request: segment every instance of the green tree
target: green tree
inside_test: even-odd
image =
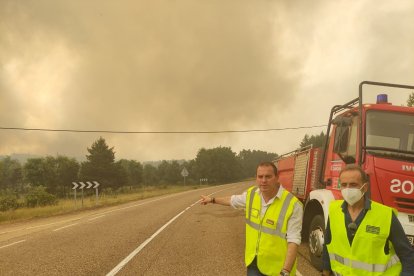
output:
[[[10,189],[14,191],[19,191],[22,189],[23,181],[23,170],[21,165],[19,161],[17,160],[11,159],[9,155],[7,157],[0,161],[0,189]]]
[[[230,147],[219,147],[211,149],[200,149],[195,160],[195,167],[198,178],[207,178],[210,183],[227,183],[241,179],[241,167],[236,155],[231,149]]]
[[[158,166],[158,176],[161,182],[165,184],[175,184],[179,182],[181,178],[180,172],[180,166],[177,160],[169,161],[163,160]]]
[[[176,184],[180,182],[182,177],[181,175],[181,171],[179,163],[175,160],[173,160],[169,165],[166,172],[165,179],[167,182],[168,183],[172,184]]]
[[[72,182],[77,180],[80,165],[74,158],[70,158],[63,156],[58,156],[56,157],[50,156],[43,158],[36,158],[28,159],[24,167],[25,177],[26,181],[33,186],[44,186],[48,193],[59,196],[63,196],[69,193]]]
[[[323,131],[318,135],[313,135],[309,136],[308,134],[305,135],[300,144],[300,146],[301,148],[312,144],[314,148],[315,147],[323,147],[325,142],[326,136]]]
[[[242,168],[242,173],[243,177],[254,177],[256,173],[256,168],[259,163],[265,161],[272,161],[276,159],[278,155],[275,153],[271,153],[263,151],[257,150],[243,150],[239,152],[238,157],[239,160]]]
[[[127,181],[125,172],[120,163],[115,164],[115,153],[113,147],[109,148],[104,138],[101,137],[92,144],[91,148],[87,148],[88,153],[90,154],[86,155],[87,160],[81,164],[80,176],[81,180],[90,181],[97,181],[101,184],[101,188],[118,188],[124,185]]]
[[[127,175],[127,185],[132,186],[137,186],[142,184],[143,180],[143,167],[141,163],[134,160],[130,160],[122,159],[118,161],[119,163],[124,169]]]
[[[80,166],[79,162],[75,159],[64,156],[58,156],[55,158],[56,168],[56,173],[57,195],[60,196],[68,195],[70,193],[73,181],[77,181],[79,173]]]
[[[407,106],[412,107],[414,107],[414,92],[410,94],[408,99],[407,102]]]
[[[167,183],[168,183],[167,178],[167,172],[169,169],[170,164],[165,160],[162,160],[160,164],[158,165],[157,170],[159,181],[164,184]]]
[[[145,164],[143,168],[143,176],[144,184],[147,185],[155,185],[159,183],[159,180],[158,171],[156,167],[150,164]]]
[[[46,191],[51,194],[56,195],[57,194],[59,189],[58,184],[59,180],[58,179],[58,166],[55,158],[51,156],[48,156],[44,158],[43,157],[41,165],[43,168],[43,183],[42,185],[46,187]]]
[[[26,182],[33,186],[38,186],[43,185],[44,181],[44,174],[43,158],[29,158],[26,162],[24,166],[24,178]]]

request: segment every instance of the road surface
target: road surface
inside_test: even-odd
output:
[[[202,206],[198,202],[200,194],[212,194],[219,196],[240,193],[253,183],[235,183],[226,185],[194,190],[171,195],[157,197],[112,207],[20,223],[0,226],[0,275],[181,275],[245,275],[244,258],[244,212],[230,207],[215,205]],[[305,246],[301,246],[298,261],[298,275],[309,276],[320,274],[309,265],[308,259],[302,256],[307,254]]]

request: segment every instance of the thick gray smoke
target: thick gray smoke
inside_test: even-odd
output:
[[[271,1],[234,0],[230,1],[159,0],[151,1],[91,1],[14,1],[0,0],[0,126],[37,128],[79,129],[134,131],[195,131],[278,128],[326,123],[327,112],[332,104],[355,98],[357,83],[366,78],[377,80],[406,82],[411,81],[414,71],[413,42],[414,24],[410,24],[414,11],[414,4],[408,1],[389,4],[379,1],[372,8],[369,0],[351,4],[347,1]],[[0,154],[22,153],[79,156],[86,154],[86,148],[101,135],[114,147],[118,158],[128,158],[141,160],[183,158],[193,158],[200,147],[231,146],[234,150],[257,149],[278,152],[296,147],[305,133],[319,132],[323,129],[305,131],[258,134],[181,135],[139,135],[51,133],[0,131]]]

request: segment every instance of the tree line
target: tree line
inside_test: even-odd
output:
[[[96,181],[100,183],[99,190],[116,191],[120,189],[148,186],[183,184],[183,178],[180,172],[185,168],[189,173],[185,183],[194,184],[199,183],[200,179],[204,179],[210,184],[219,184],[232,182],[247,178],[254,177],[257,164],[261,161],[273,161],[278,154],[257,150],[242,150],[237,154],[229,147],[218,147],[210,149],[203,148],[199,150],[195,159],[187,161],[163,160],[157,165],[124,159],[116,161],[114,148],[108,146],[104,138],[100,137],[87,150],[86,161],[80,162],[73,158],[60,155],[35,158],[30,158],[23,164],[16,160],[7,157],[0,161],[0,211],[12,208],[16,203],[16,199],[24,195],[28,198],[35,198],[32,203],[26,200],[28,206],[54,204],[57,199],[70,196],[72,192],[72,182],[85,181]]]
[[[80,162],[73,158],[60,155],[35,158],[30,158],[23,164],[8,156],[0,161],[0,212],[19,207],[18,199],[24,197],[24,204],[29,207],[55,204],[59,198],[63,198],[71,196],[73,186],[72,182],[98,181],[100,191],[113,192],[148,186],[184,185],[181,173],[184,167],[189,173],[185,183],[189,184],[198,184],[202,178],[204,183],[217,184],[234,182],[254,177],[258,163],[265,161],[271,161],[277,158],[279,154],[256,150],[242,150],[237,154],[229,147],[218,147],[209,149],[201,148],[194,159],[187,161],[169,160],[163,160],[156,165],[149,163],[142,163],[135,160],[121,159],[115,162],[115,152],[113,147],[109,147],[104,138],[100,137],[87,150],[86,161]],[[319,135],[305,135],[299,146],[303,147],[312,144],[316,147],[322,146],[326,136],[322,131]],[[86,193],[94,191],[86,189]]]

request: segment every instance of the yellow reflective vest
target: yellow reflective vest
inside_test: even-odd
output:
[[[390,241],[389,245],[389,255],[384,254],[384,247],[389,235],[391,225],[393,209],[378,203],[371,201],[371,208],[365,215],[356,232],[351,247],[348,240],[344,214],[341,207],[343,200],[332,201],[329,210],[329,218],[332,237],[331,242],[327,247],[330,259],[331,268],[335,275],[356,275],[360,276],[371,275],[400,275],[402,267],[398,257]]]
[[[278,275],[283,268],[287,252],[287,242],[286,238],[287,226],[287,222],[293,212],[294,204],[300,201],[285,189],[280,199],[276,197],[274,201],[267,209],[263,217],[261,217],[261,199],[260,195],[256,193],[257,187],[248,188],[246,203],[246,239],[245,260],[246,266],[250,265],[257,255],[257,265],[262,274],[269,275]],[[296,260],[290,275],[296,275]]]

